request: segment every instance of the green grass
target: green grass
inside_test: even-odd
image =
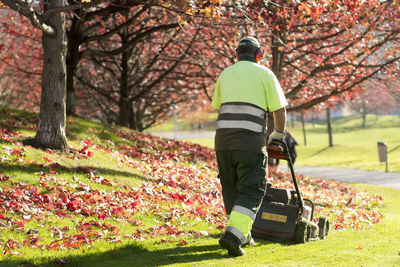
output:
[[[159,240],[153,240],[137,242],[112,243],[101,241],[88,250],[83,248],[58,252],[56,256],[65,260],[68,266],[159,266],[167,265],[178,266],[230,266],[234,265],[247,266],[398,266],[400,262],[400,206],[398,199],[399,191],[394,189],[357,185],[361,188],[383,196],[385,200],[384,217],[381,223],[377,224],[366,230],[330,231],[327,240],[311,242],[304,244],[278,243],[257,239],[254,247],[246,248],[247,255],[239,258],[232,258],[227,256],[225,251],[221,250],[218,245],[218,237],[220,232],[212,229],[206,229],[212,234],[208,237],[200,238],[187,238],[188,245],[181,246],[171,242],[163,242]],[[51,256],[46,252],[37,250],[23,251],[43,266],[60,266],[54,260],[54,252]],[[2,261],[2,266],[15,266],[19,262],[17,257],[12,257]]]
[[[298,154],[296,161],[296,165],[320,166],[326,166],[381,171],[385,171],[385,163],[379,162],[377,144],[378,141],[383,141],[387,143],[388,159],[389,172],[400,172],[400,116],[384,116],[368,115],[367,118],[366,128],[361,128],[361,118],[357,116],[340,118],[333,121],[333,147],[329,147],[328,138],[325,122],[321,121],[314,123],[306,123],[306,132],[307,146],[304,145],[304,136],[299,122],[294,123],[288,122],[288,129],[300,145],[296,147]],[[211,147],[215,146],[213,138],[198,138],[196,139],[189,139],[188,141]]]
[[[399,190],[363,185],[356,186],[371,193],[383,196],[385,205],[382,211],[384,217],[381,222],[365,230],[331,231],[327,240],[302,244],[283,244],[257,239],[255,247],[246,248],[247,256],[236,258],[228,257],[225,251],[218,246],[218,239],[222,231],[215,226],[205,222],[182,217],[173,222],[186,231],[207,231],[209,236],[157,236],[149,240],[137,241],[123,239],[113,242],[111,233],[103,233],[111,236],[109,241],[103,239],[94,243],[76,248],[60,250],[45,250],[22,247],[16,250],[19,254],[0,253],[0,266],[60,266],[64,260],[67,266],[160,266],[164,265],[181,266],[203,265],[208,266],[335,266],[398,266],[400,262],[400,204],[398,200]],[[27,184],[38,185],[38,173],[50,171],[46,164],[37,164],[33,162],[44,163],[44,157],[61,164],[68,169],[53,167],[58,172],[54,175],[68,184],[78,180],[90,185],[93,189],[108,192],[125,189],[119,186],[109,187],[89,181],[87,174],[81,172],[80,168],[90,167],[114,183],[137,186],[147,180],[138,169],[130,168],[114,159],[109,154],[95,153],[91,158],[74,160],[59,153],[50,154],[34,148],[27,148],[25,159],[30,159],[32,163],[20,165],[14,160],[0,162],[0,172],[4,175],[8,175],[15,181]],[[71,117],[67,126],[69,145],[76,148],[82,147],[81,140],[91,138],[92,142],[117,150],[121,145],[138,146],[137,140],[127,138],[123,139],[116,135],[114,130],[125,130],[121,128],[112,129],[93,121],[88,121]],[[42,220],[31,220],[25,225],[25,229],[36,229],[44,244],[51,239],[49,227],[55,225],[60,227],[69,226],[72,230],[67,234],[74,234],[73,228],[82,220],[92,220],[78,215],[63,220],[51,213],[43,214]],[[24,137],[35,135],[34,121],[38,116],[14,110],[11,115],[5,115],[0,112],[0,120],[3,124],[0,128],[4,127],[5,121],[14,120],[11,125],[22,132]],[[1,248],[6,248],[4,242],[10,239],[19,241],[26,240],[26,231],[20,232],[0,226],[0,240]],[[149,214],[138,214],[137,219],[143,223],[142,229],[147,229],[155,224],[165,223],[161,217]],[[112,220],[100,221],[120,226],[121,236],[134,232],[138,227]],[[0,154],[4,156],[6,152],[21,147],[0,141]],[[6,190],[5,184],[11,185],[7,182],[2,182],[0,194]],[[17,219],[18,214],[3,214]],[[394,135],[389,126],[386,130]],[[398,142],[395,136],[391,142]],[[319,132],[314,135],[320,139]],[[323,146],[322,139],[318,145]],[[212,146],[212,138],[208,145]]]
[[[201,130],[214,130],[216,125],[215,121],[217,117],[217,113],[211,113],[205,114],[202,118],[194,119],[190,119],[183,117],[177,117],[177,123],[178,131],[185,131],[198,130],[199,123],[201,123]],[[170,118],[170,119],[164,122],[158,124],[146,130],[146,132],[170,132],[174,131],[175,127],[175,122],[174,118]]]
[[[368,115],[366,128],[361,128],[361,119],[357,117],[345,118],[338,119],[333,122],[333,147],[329,147],[328,142],[328,136],[326,130],[326,126],[320,124],[313,126],[309,124],[306,125],[306,132],[307,146],[304,145],[304,138],[302,130],[297,127],[290,130],[300,145],[297,147],[298,157],[295,163],[299,165],[341,167],[368,170],[374,170],[385,171],[385,163],[379,162],[377,142],[382,141],[386,142],[388,146],[388,159],[389,171],[400,172],[400,118],[395,116],[382,116]]]

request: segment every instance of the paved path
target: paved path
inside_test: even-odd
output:
[[[387,172],[389,173],[382,172],[340,168],[324,167],[298,166],[294,166],[295,173],[297,173],[312,177],[336,180],[346,182],[370,184],[395,188],[400,190],[400,172]],[[215,131],[187,131],[189,132],[181,131],[177,131],[177,133],[171,132],[152,132],[151,134],[162,137],[174,139],[174,138],[179,139],[204,138],[213,138],[215,134]],[[279,168],[286,171],[288,166],[279,164]]]
[[[203,138],[214,138],[215,135],[215,131],[177,131],[176,133],[174,132],[149,132],[149,134],[165,138],[182,140],[183,139]]]
[[[400,172],[387,172],[370,171],[350,169],[340,168],[326,167],[322,167],[300,166],[295,165],[294,167],[295,173],[297,173],[312,177],[320,178],[329,179],[347,182],[369,184],[395,188],[400,190]],[[289,168],[285,165],[279,165],[279,168],[286,171]]]

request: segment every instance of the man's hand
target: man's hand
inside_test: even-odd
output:
[[[284,139],[286,134],[285,132],[281,132],[274,130],[270,135],[268,139],[267,145],[269,145],[274,141],[279,141],[277,142],[282,143]]]

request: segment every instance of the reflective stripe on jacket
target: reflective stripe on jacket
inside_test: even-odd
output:
[[[266,128],[267,112],[261,108],[255,105],[243,102],[229,102],[221,105],[218,116],[217,123],[217,129],[244,129],[249,130],[253,132],[260,133],[266,133]]]

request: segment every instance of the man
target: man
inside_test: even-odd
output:
[[[224,235],[219,241],[220,246],[228,250],[228,254],[234,256],[241,256],[245,253],[242,247],[253,243],[250,232],[257,212],[265,195],[267,172],[267,154],[265,145],[275,140],[283,141],[285,134],[287,101],[277,79],[270,69],[258,64],[264,54],[259,43],[254,37],[246,37],[240,40],[236,53],[239,61],[225,69],[220,75],[216,83],[212,102],[212,106],[219,110],[215,140],[215,147],[219,171],[219,176],[222,187],[222,192],[225,208],[229,222]],[[272,112],[274,120],[274,129],[266,143],[266,126],[268,112]]]

